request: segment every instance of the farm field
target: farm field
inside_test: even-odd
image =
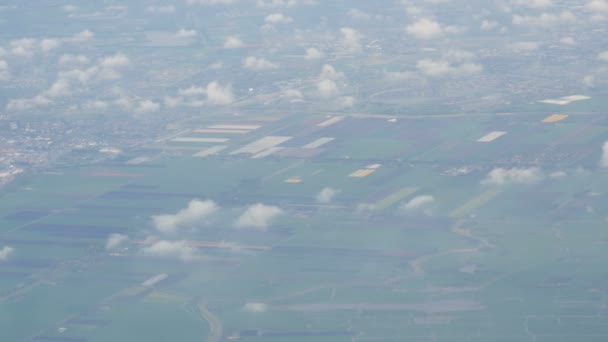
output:
[[[179,136],[159,144],[163,154],[142,159],[136,148],[122,158],[79,167],[62,167],[26,178],[1,193],[0,246],[12,246],[14,254],[0,265],[0,329],[6,341],[90,341],[127,340],[165,341],[179,334],[179,340],[384,341],[570,341],[598,341],[608,338],[606,291],[608,279],[601,269],[607,257],[608,231],[605,226],[608,174],[599,167],[601,141],[608,136],[608,126],[594,124],[592,137],[576,138],[596,117],[571,113],[562,120],[542,120],[542,116],[503,118],[477,116],[449,119],[466,125],[436,125],[434,117],[389,121],[383,119],[347,117],[328,122],[326,116],[305,122],[286,116],[253,133],[238,133],[238,139],[212,155],[182,154],[172,150]],[[273,147],[317,150],[315,156],[254,155]],[[258,129],[256,121],[221,122],[210,130]],[[281,128],[271,136],[264,134],[274,127]]]

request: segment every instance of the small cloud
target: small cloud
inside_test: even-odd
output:
[[[234,49],[243,47],[244,45],[241,39],[236,36],[230,36],[226,38],[226,39],[223,46],[227,49]]]
[[[422,18],[411,24],[406,27],[406,32],[411,35],[418,39],[426,40],[441,37],[444,32],[442,25],[436,21],[432,19]]]
[[[183,29],[178,30],[175,35],[177,39],[184,39],[193,38],[197,36],[197,31],[195,30],[190,30],[182,28]]]
[[[214,214],[220,209],[215,202],[211,200],[202,201],[202,200],[195,199],[190,201],[187,207],[178,211],[176,214],[169,214],[153,216],[152,218],[153,224],[155,229],[162,233],[173,233],[177,232],[179,228],[186,226],[190,226],[203,224]]]
[[[368,20],[372,18],[373,17],[369,14],[363,11],[356,8],[353,8],[348,11],[348,16],[355,20]]]
[[[238,2],[238,0],[186,0],[186,3],[189,5],[213,6],[224,5],[229,5],[234,4]]]
[[[342,35],[341,46],[350,52],[358,52],[362,50],[361,38],[362,38],[361,34],[356,30],[352,28],[341,28],[340,31]]]
[[[548,8],[553,6],[553,4],[552,0],[513,0],[512,3],[513,5],[535,9],[543,9]]]
[[[283,96],[288,99],[291,100],[299,100],[304,98],[304,96],[300,90],[294,89],[287,89],[283,91]]]
[[[230,85],[221,86],[218,82],[214,81],[207,84],[207,103],[215,105],[224,105],[232,103],[235,99]]]
[[[334,198],[339,192],[339,190],[334,189],[330,187],[324,187],[316,196],[316,201],[322,204],[327,204],[332,202]]]
[[[600,161],[600,167],[603,168],[608,168],[608,141],[606,141],[602,146],[602,153]]]
[[[572,46],[576,45],[577,42],[576,41],[573,37],[567,36],[566,37],[562,37],[560,40],[560,43],[563,45]]]
[[[62,8],[64,12],[72,13],[78,10],[78,7],[74,5],[64,5]]]
[[[0,60],[0,81],[5,81],[9,79],[10,77],[10,75],[9,66],[7,62],[3,60]]]
[[[5,261],[7,260],[14,254],[15,250],[13,247],[8,246],[4,246],[1,250],[0,248],[0,261]]]
[[[47,53],[54,49],[58,48],[61,45],[61,41],[57,39],[42,39],[40,42],[40,48],[42,52]]]
[[[249,302],[251,303],[246,303],[243,307],[243,311],[254,314],[258,314],[266,312],[268,308],[267,304],[256,302]]]
[[[537,42],[519,42],[511,45],[511,48],[517,52],[531,52],[539,49],[541,45]]]
[[[512,184],[531,184],[539,182],[543,179],[542,171],[537,167],[532,167],[530,168],[513,168],[509,169],[501,168],[496,168],[489,172],[486,178],[480,182],[483,185],[493,185],[500,186]]]
[[[430,195],[421,195],[415,197],[403,205],[403,208],[407,210],[414,210],[422,208],[427,206],[435,201],[434,197]]]
[[[297,0],[257,0],[256,5],[257,7],[262,8],[283,8],[283,7],[287,8],[296,6],[298,4]],[[312,1],[308,0],[308,3]]]
[[[24,38],[22,39],[14,40],[9,43],[10,51],[11,54],[18,57],[24,57],[28,58],[32,56],[38,45],[38,41],[36,39],[28,38]]]
[[[58,79],[44,94],[49,97],[54,98],[66,96],[68,96],[71,94],[70,85],[69,81],[66,79]]]
[[[107,102],[99,100],[94,100],[96,101],[91,101],[87,103],[86,103],[84,107],[89,110],[103,110],[108,108],[109,106]]]
[[[332,65],[325,64],[322,68],[317,85],[317,89],[318,93],[321,98],[326,99],[334,98],[340,95],[340,89],[337,82],[343,80],[344,74],[336,71]]]
[[[549,176],[549,178],[556,180],[558,180],[566,178],[568,174],[566,172],[562,171],[558,171],[551,173]]]
[[[10,99],[5,109],[9,112],[19,111],[23,111],[40,107],[48,106],[53,102],[48,98],[42,95],[39,95],[32,98]]]
[[[156,112],[160,110],[160,104],[156,102],[149,100],[144,100],[140,102],[139,102],[138,106],[135,108],[135,112],[138,113],[142,114]]]
[[[130,62],[129,58],[125,55],[121,53],[117,53],[117,54],[105,57],[101,60],[100,65],[101,67],[108,68],[120,68],[128,66]]]
[[[162,6],[148,6],[146,9],[147,12],[152,13],[167,14],[171,13],[175,13],[176,9],[174,5],[166,5]]]
[[[71,39],[72,42],[86,42],[92,40],[95,36],[95,34],[91,31],[87,29],[77,33],[72,36]]]
[[[591,0],[586,3],[585,8],[588,11],[594,13],[599,13],[608,14],[608,1],[604,0]]]
[[[582,80],[581,79],[582,84],[588,87],[594,87],[595,85],[595,77],[592,75],[588,75],[584,76]]]
[[[141,250],[142,254],[148,256],[164,258],[177,259],[184,261],[191,261],[196,259],[196,250],[185,241],[178,241],[161,240],[153,242],[150,246],[145,247]]]
[[[63,54],[59,59],[59,64],[62,68],[63,67],[71,68],[88,64],[89,60],[86,56],[82,55]]]
[[[207,88],[205,87],[201,87],[195,86],[193,85],[188,88],[184,89],[179,89],[178,93],[183,96],[194,96],[203,95],[207,93]]]
[[[247,209],[238,219],[234,225],[238,228],[252,228],[264,231],[268,228],[275,219],[283,213],[281,209],[275,206],[266,205],[259,203],[249,206]]]
[[[276,69],[279,67],[277,65],[265,59],[260,57],[261,58],[250,56],[245,58],[242,62],[244,68],[253,71],[264,71]]]
[[[444,60],[437,60],[423,59],[418,62],[416,66],[419,71],[426,76],[435,77],[439,77],[447,75],[453,75],[457,76],[462,75],[472,75],[481,73],[483,69],[481,65],[474,63],[468,62],[460,64],[452,64],[451,62]]]
[[[512,24],[519,26],[524,26],[538,28],[543,28],[547,29],[556,26],[560,26],[565,24],[572,23],[576,22],[576,17],[570,11],[564,11],[558,14],[548,13],[542,13],[536,16],[534,15],[514,15],[512,19]]]
[[[499,23],[495,21],[489,20],[483,20],[480,26],[481,29],[485,31],[488,31],[496,29],[499,25]]]
[[[114,233],[109,236],[106,242],[105,249],[108,250],[116,249],[117,248],[121,245],[128,240],[128,236],[126,235]]]
[[[321,97],[322,98],[327,99],[335,97],[339,95],[340,91],[336,82],[330,79],[321,79],[317,84],[317,88],[318,92]]]
[[[321,59],[325,56],[323,52],[316,48],[312,47],[306,49],[306,53],[304,58],[307,60],[319,60]]]
[[[608,62],[608,51],[602,51],[604,52],[600,52],[597,57],[599,59],[597,60]]]
[[[285,15],[281,13],[274,13],[267,16],[266,15],[265,22],[268,24],[286,24],[291,23],[293,22],[293,18]]]

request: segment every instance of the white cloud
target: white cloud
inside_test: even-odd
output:
[[[160,240],[155,242],[154,242],[149,246],[144,247],[142,250],[142,254],[149,256],[166,258],[177,259],[184,261],[191,261],[196,259],[196,252],[195,248],[189,245],[187,241],[178,241]]]
[[[10,77],[9,66],[7,62],[3,60],[0,60],[0,81],[5,81],[9,79]]]
[[[316,196],[316,201],[322,204],[327,204],[332,202],[334,198],[339,192],[339,190],[334,189],[330,187],[324,187]]]
[[[594,87],[595,85],[595,77],[592,75],[585,75],[581,81],[582,84],[588,87]]]
[[[481,65],[473,63],[467,62],[460,64],[454,64],[444,60],[436,60],[424,59],[417,62],[416,68],[423,74],[430,77],[439,77],[449,75],[459,76],[460,75],[471,75],[478,74],[484,69]]]
[[[55,82],[53,84],[44,94],[47,96],[52,98],[68,96],[71,94],[70,85],[69,80],[60,78]]]
[[[431,39],[439,37],[443,35],[444,31],[442,25],[436,21],[432,19],[422,18],[411,24],[406,27],[406,32],[411,35],[418,39]]]
[[[352,96],[342,96],[337,99],[335,103],[337,107],[338,107],[342,109],[350,108],[354,106],[356,102],[356,99]]]
[[[275,206],[266,205],[259,203],[249,206],[247,209],[238,219],[234,225],[238,228],[254,228],[260,230],[266,230],[276,218],[284,212],[281,209]]]
[[[265,313],[268,309],[268,308],[267,304],[255,302],[249,302],[251,303],[246,303],[243,307],[243,311],[254,314]]]
[[[266,15],[265,22],[268,24],[286,24],[291,23],[293,22],[293,18],[289,16],[287,16],[281,13],[274,13],[267,16]]]
[[[174,108],[178,107],[182,105],[184,100],[182,97],[165,96],[163,100],[164,105],[169,108]]]
[[[70,68],[72,67],[85,65],[89,63],[89,59],[85,56],[83,55],[63,54],[59,59],[59,65],[62,67],[66,67]]]
[[[71,41],[74,42],[86,42],[92,40],[95,36],[95,34],[91,31],[87,29],[77,33],[72,36]]]
[[[556,26],[560,26],[565,24],[572,23],[576,22],[576,17],[571,12],[567,11],[563,11],[558,14],[546,13],[542,13],[536,16],[532,15],[514,15],[512,19],[512,24],[519,26],[524,26],[538,28],[543,28],[547,29]]]
[[[549,178],[556,180],[560,180],[566,178],[568,174],[566,172],[562,171],[558,171],[551,173],[549,176]]]
[[[318,92],[321,97],[326,99],[335,97],[339,95],[340,91],[335,81],[334,81],[330,79],[321,79],[317,84],[317,88]]]
[[[163,233],[175,233],[181,228],[187,226],[192,226],[206,223],[209,218],[219,210],[219,208],[215,202],[211,200],[202,201],[202,200],[195,199],[195,200],[190,201],[187,207],[178,211],[175,215],[168,214],[153,216],[152,219],[155,229]]]
[[[64,11],[69,13],[74,12],[78,10],[78,7],[74,5],[65,5],[62,7],[63,11]]]
[[[334,81],[340,80],[344,78],[344,74],[341,72],[337,72],[334,67],[328,64],[324,64],[322,67],[321,72],[319,78],[321,79],[325,79],[336,80]]]
[[[372,18],[373,17],[369,14],[363,11],[356,8],[353,8],[348,11],[349,18],[350,17],[355,20],[368,20]]]
[[[449,62],[445,61],[438,61],[426,59],[417,62],[416,68],[420,71],[426,75],[434,77],[438,76],[442,76],[449,73],[451,69]]]
[[[186,0],[187,5],[195,5],[210,6],[225,5],[229,5],[234,4],[238,2],[238,0]]]
[[[548,8],[553,6],[553,4],[552,0],[513,0],[512,2],[514,6],[526,7],[536,9],[543,9]]]
[[[591,12],[597,12],[601,13],[608,14],[608,1],[604,0],[592,0],[588,2],[587,2],[585,6],[586,9]]]
[[[152,13],[163,13],[161,14],[175,13],[176,9],[174,5],[165,5],[161,6],[148,6],[146,9],[147,12]]]
[[[188,88],[184,89],[179,89],[178,93],[183,96],[196,96],[203,95],[207,93],[207,88],[205,87],[201,87],[195,86],[193,85]]]
[[[107,102],[99,100],[94,100],[96,101],[91,101],[86,103],[84,107],[89,110],[103,110],[108,108],[109,106]]]
[[[487,31],[492,30],[498,27],[499,25],[499,23],[495,21],[489,20],[483,20],[480,26],[481,29]]]
[[[236,36],[230,36],[226,38],[226,39],[223,46],[228,49],[234,49],[243,47],[244,44],[243,43],[241,39]]]
[[[43,107],[52,104],[52,101],[46,97],[41,95],[39,95],[32,98],[28,98],[10,99],[5,109],[10,112],[13,111],[23,111],[39,107]]]
[[[138,113],[142,114],[156,112],[160,110],[160,104],[150,100],[144,100],[139,102],[138,106],[135,108],[135,112]]]
[[[263,58],[259,57],[251,56],[247,56],[242,62],[244,68],[253,71],[264,71],[276,69],[279,67],[277,65]]]
[[[538,182],[543,179],[542,171],[537,167],[533,167],[529,168],[513,168],[509,169],[501,168],[496,168],[489,172],[486,178],[480,182],[485,185],[495,185],[499,186],[511,184],[532,184]]]
[[[600,52],[597,57],[599,61],[604,61],[608,62],[608,51],[602,51],[604,52]]]
[[[108,68],[121,68],[129,65],[130,61],[128,57],[126,55],[119,53],[117,53],[117,54],[105,57],[101,60],[100,65],[101,67]]]
[[[324,58],[324,53],[318,49],[313,47],[306,49],[306,53],[304,58],[307,60],[318,60]]]
[[[602,146],[602,153],[600,161],[600,167],[604,168],[608,168],[608,141],[606,141]]]
[[[287,90],[283,91],[283,96],[288,99],[293,100],[303,99],[305,97],[304,96],[300,90],[294,89],[285,89]]]
[[[540,44],[537,42],[529,41],[527,42],[520,42],[512,44],[511,43],[511,48],[517,52],[531,52],[536,50],[540,48]]]
[[[567,37],[562,37],[560,40],[560,42],[562,45],[573,46],[577,44],[576,40],[573,37],[569,36],[565,36]]]
[[[1,250],[0,248],[0,261],[4,261],[8,260],[11,255],[14,254],[15,250],[13,247],[8,246],[4,246]]]
[[[418,77],[415,72],[403,71],[396,71],[394,72],[384,72],[384,76],[383,79],[390,82],[401,82],[414,79],[417,79]]]
[[[127,235],[114,233],[109,236],[106,242],[105,249],[108,250],[116,249],[117,248],[129,239]]]
[[[361,40],[362,36],[358,31],[352,28],[341,28],[340,31],[342,35],[341,46],[350,52],[358,52],[362,50]]]
[[[14,40],[9,43],[10,51],[13,55],[20,57],[30,57],[33,55],[38,43],[37,39],[28,38],[21,38],[23,39]]]
[[[207,84],[207,99],[208,103],[215,105],[225,105],[234,102],[235,98],[232,92],[232,88],[230,85],[222,86],[218,82],[214,81]]]
[[[256,6],[260,8],[281,8],[285,7],[286,8],[293,7],[297,5],[297,1],[295,0],[259,0],[256,2]]]
[[[325,64],[322,68],[317,85],[317,90],[320,97],[326,99],[332,98],[336,97],[340,95],[340,89],[338,85],[337,81],[341,81],[344,77],[344,74],[336,71],[332,65]]]
[[[414,210],[427,206],[435,201],[434,197],[430,195],[421,195],[415,197],[403,205],[403,208],[407,210]]]
[[[197,31],[195,30],[190,30],[182,28],[176,32],[175,36],[180,39],[193,38],[197,36]]]
[[[40,48],[42,52],[47,53],[54,49],[58,48],[61,44],[61,41],[57,39],[42,39],[39,44],[40,44]]]

